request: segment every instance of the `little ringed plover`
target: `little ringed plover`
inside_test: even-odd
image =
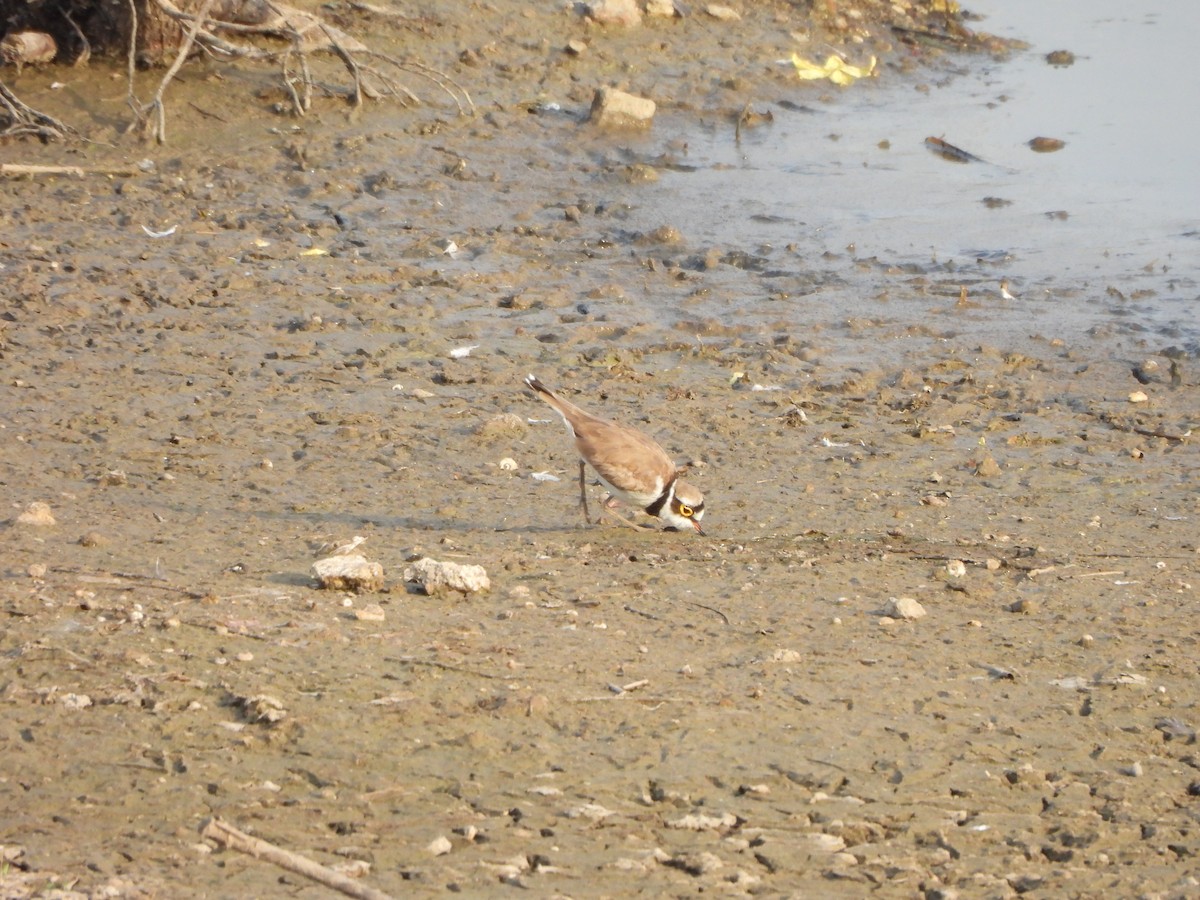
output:
[[[672,527],[704,533],[700,523],[705,512],[702,492],[678,477],[677,467],[670,457],[654,440],[635,429],[594,416],[552,392],[534,375],[529,374],[523,382],[562,417],[580,455],[580,481],[581,503],[585,516],[589,521],[585,482],[585,463],[590,464],[610,491]]]

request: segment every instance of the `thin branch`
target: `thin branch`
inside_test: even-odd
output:
[[[200,831],[202,836],[223,846],[268,862],[350,896],[364,900],[392,900],[391,895],[355,881],[347,876],[305,857],[244,833],[216,817],[203,821]]]
[[[205,0],[193,19],[192,24],[187,31],[175,59],[163,77],[151,102],[142,109],[144,113],[153,115],[156,123],[151,130],[158,144],[166,144],[165,108],[162,100],[167,87],[182,67],[196,42],[197,36],[201,31],[214,0]]]

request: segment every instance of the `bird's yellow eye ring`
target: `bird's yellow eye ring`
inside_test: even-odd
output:
[[[693,509],[685,504],[681,504],[679,508],[679,512],[683,517],[690,518],[692,517],[694,512]]]

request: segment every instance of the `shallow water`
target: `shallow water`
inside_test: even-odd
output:
[[[1137,5],[1110,0],[1092,5],[981,2],[979,29],[1028,42],[1031,48],[1004,61],[964,61],[961,72],[934,77],[917,87],[894,78],[859,83],[826,104],[798,94],[801,110],[773,106],[774,124],[744,133],[739,146],[725,122],[690,136],[686,159],[696,170],[667,174],[647,206],[686,224],[688,238],[761,252],[766,267],[842,269],[859,260],[877,260],[882,270],[920,271],[941,279],[950,293],[960,283],[987,304],[987,330],[1029,325],[1069,336],[1112,322],[1118,329],[1147,329],[1196,351],[1198,286],[1192,259],[1197,249],[1200,178],[1192,158],[1200,135],[1200,120],[1180,112],[1195,107],[1199,88],[1172,65],[1188,58],[1200,18],[1200,7],[1166,2]],[[942,138],[987,161],[965,164],[946,161],[923,146],[930,136]],[[835,315],[867,314],[874,304],[861,298],[833,297]],[[929,303],[903,306],[903,292],[893,293],[890,316],[923,316]],[[1026,143],[1039,135],[1067,141],[1059,153],[1034,153]],[[1067,48],[1078,56],[1071,67],[1051,67],[1044,54]],[[1006,278],[1019,302],[1001,302],[999,282]],[[1006,205],[988,206],[983,198],[1000,198]]]

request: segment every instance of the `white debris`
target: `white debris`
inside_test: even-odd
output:
[[[533,472],[530,477],[536,481],[541,482],[556,482],[561,480],[559,477],[549,472],[544,471],[542,472]]]
[[[56,521],[49,505],[43,502],[36,501],[29,504],[25,510],[15,518],[15,524],[39,527],[47,527],[55,525]]]
[[[589,804],[591,803],[568,809],[565,814],[567,818],[585,818],[595,822],[599,822],[611,816],[616,815],[614,811],[609,810],[598,804]]]
[[[656,105],[653,100],[637,96],[609,87],[604,87],[596,91],[589,115],[589,121],[603,127],[642,127],[650,124],[656,112]]]
[[[670,820],[666,823],[668,827],[686,830],[700,831],[715,830],[732,827],[737,824],[737,817],[733,814],[726,811],[718,815],[710,815],[698,813],[689,814],[675,820]]]
[[[913,620],[926,616],[926,611],[918,601],[909,597],[901,597],[899,598],[890,598],[884,606],[883,615],[888,617],[909,620]]]
[[[478,349],[480,345],[468,345],[452,349],[448,352],[450,357],[456,359],[460,359],[468,357],[474,349]]]
[[[320,583],[320,588],[335,590],[349,590],[357,592],[370,592],[382,589],[384,582],[384,571],[382,565],[357,554],[332,556],[316,561],[312,567],[312,574]]]
[[[431,595],[448,590],[456,591],[464,594],[490,591],[490,581],[484,568],[478,565],[466,565],[439,561],[425,557],[406,568],[404,575],[405,581],[415,583],[427,594]]]

